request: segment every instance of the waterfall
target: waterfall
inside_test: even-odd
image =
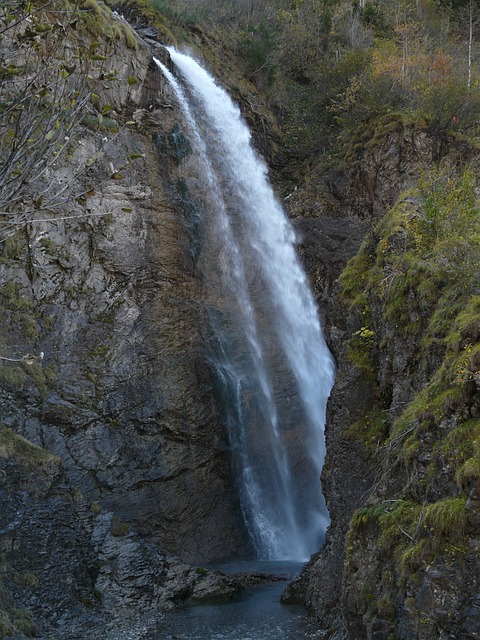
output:
[[[204,204],[203,259],[202,267],[212,328],[212,360],[220,386],[233,463],[246,525],[259,559],[305,559],[321,545],[329,519],[320,489],[320,474],[324,456],[324,427],[326,402],[334,379],[334,364],[323,337],[317,309],[304,272],[296,255],[294,232],[268,181],[267,166],[251,146],[249,130],[238,109],[228,95],[197,62],[169,47],[169,53],[179,75],[178,80],[157,60],[181,105],[200,169]]]

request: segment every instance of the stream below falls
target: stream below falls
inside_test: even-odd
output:
[[[280,597],[287,583],[282,581],[247,588],[240,598],[230,602],[199,605],[177,610],[166,614],[157,630],[148,637],[154,640],[306,640],[306,611],[302,606],[280,604]],[[300,570],[302,563],[290,561],[250,561],[246,562],[235,562],[215,567],[226,573],[251,572],[258,572],[292,579]]]

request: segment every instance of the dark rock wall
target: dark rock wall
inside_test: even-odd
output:
[[[26,366],[3,362],[4,381],[0,403],[4,423],[63,459],[69,479],[89,498],[114,512],[143,535],[187,559],[212,560],[230,555],[239,545],[236,514],[229,492],[228,462],[217,447],[221,437],[202,337],[207,329],[201,301],[201,277],[194,272],[187,219],[177,187],[180,166],[171,149],[154,144],[160,135],[167,139],[174,126],[182,126],[181,115],[151,60],[151,50],[144,45],[128,60],[124,50],[109,61],[117,71],[119,89],[110,89],[109,101],[122,120],[133,117],[136,124],[104,135],[84,130],[55,176],[59,183],[76,179],[80,191],[93,185],[86,201],[70,200],[62,213],[80,218],[30,224],[16,236],[17,254],[4,260],[0,268],[1,283],[14,283],[16,300],[3,295],[2,306],[5,318],[5,353],[44,353],[43,362],[34,364],[37,379]],[[29,339],[19,319],[18,306],[26,309],[31,319]],[[134,92],[121,93],[131,75],[137,79]],[[98,157],[91,170],[88,166],[92,157]]]
[[[374,322],[375,344],[383,355],[370,372],[353,364],[347,350],[353,334],[369,323],[362,313],[340,297],[338,278],[349,258],[356,254],[363,239],[371,237],[372,247],[376,240],[370,229],[385,215],[403,190],[413,185],[421,170],[446,155],[454,165],[460,157],[468,157],[472,152],[399,122],[395,122],[384,131],[370,132],[362,146],[352,141],[352,151],[343,171],[322,176],[320,171],[287,199],[300,236],[300,248],[317,292],[330,347],[337,358],[338,375],[329,403],[326,432],[327,454],[322,480],[331,518],[325,546],[307,565],[303,573],[286,591],[284,600],[304,603],[313,614],[316,628],[322,629],[328,638],[411,638],[476,637],[475,594],[478,590],[478,569],[473,546],[449,569],[443,558],[427,569],[420,563],[418,577],[402,585],[393,551],[381,554],[378,550],[378,533],[367,527],[352,535],[351,521],[356,509],[366,504],[374,506],[385,500],[399,500],[402,482],[414,491],[422,476],[413,470],[402,471],[389,460],[388,453],[378,447],[382,433],[359,437],[352,433],[352,425],[363,424],[365,433],[370,429],[369,418],[380,402],[389,421],[393,422],[439,364],[432,351],[428,357],[429,370],[415,374],[413,366],[422,347],[414,335],[401,339],[381,321],[385,311],[379,303],[370,309]],[[445,496],[449,492],[450,482],[444,476],[439,481]],[[398,491],[385,492],[385,483],[394,484]],[[357,290],[362,291],[362,282],[358,279]],[[426,451],[434,444],[425,442]]]
[[[43,210],[0,245],[0,273],[1,355],[9,359],[0,360],[0,419],[4,432],[26,437],[54,467],[52,473],[42,464],[35,483],[30,474],[22,481],[23,461],[2,454],[4,438],[0,439],[0,467],[8,479],[1,487],[2,497],[0,543],[10,575],[31,574],[31,584],[18,589],[13,577],[4,592],[9,612],[20,606],[33,610],[35,618],[57,624],[66,611],[78,620],[99,608],[110,616],[123,611],[166,607],[189,598],[225,595],[230,588],[223,580],[198,574],[168,552],[190,562],[205,562],[226,558],[246,548],[246,536],[232,486],[222,427],[219,423],[205,345],[208,325],[202,297],[202,274],[195,262],[195,237],[183,188],[195,168],[186,140],[180,108],[151,58],[153,53],[168,63],[168,56],[155,42],[137,39],[136,49],[118,45],[107,60],[116,75],[102,98],[110,104],[119,129],[80,125],[67,153],[47,176],[56,189],[69,185],[62,210]],[[88,35],[80,34],[71,47],[89,46]],[[3,631],[19,629],[11,620]]]

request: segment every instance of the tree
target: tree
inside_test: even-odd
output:
[[[478,6],[476,0],[469,0],[463,10],[463,17],[467,24],[468,31],[467,46],[467,87],[470,92],[472,84],[472,69],[473,61],[474,39],[474,33],[479,20]]]

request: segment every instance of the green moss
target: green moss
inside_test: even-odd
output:
[[[30,637],[36,637],[36,626],[33,620],[32,614],[29,611],[22,609],[9,608],[4,611],[0,611],[0,637],[5,638],[16,635]]]
[[[361,314],[362,328],[353,334],[349,342],[349,356],[354,365],[367,372],[372,382],[376,382],[377,358],[390,349],[383,327],[388,326],[390,339],[395,335],[417,345],[415,359],[409,362],[413,377],[429,365],[429,349],[435,349],[436,354],[443,354],[441,363],[422,390],[415,395],[403,413],[390,428],[389,449],[395,451],[406,461],[414,463],[421,449],[420,444],[424,432],[431,430],[443,420],[455,416],[457,424],[465,420],[463,409],[466,397],[466,384],[480,373],[480,306],[478,265],[480,261],[480,213],[475,203],[475,185],[472,172],[468,169],[457,175],[449,171],[435,169],[424,174],[419,182],[419,189],[405,193],[362,245],[358,255],[350,261],[340,278],[344,299]],[[350,428],[358,434],[363,431],[364,443],[370,447],[374,436],[368,427],[370,421],[366,418]],[[383,312],[382,335],[377,337],[378,310]],[[476,474],[473,462],[464,467],[466,472]],[[377,316],[372,318],[373,306]]]
[[[53,256],[57,255],[57,246],[49,237],[45,236],[40,239],[39,244],[45,249],[47,253]]]
[[[96,501],[95,501],[91,503],[90,508],[92,512],[95,516],[99,515],[101,512],[101,508],[100,504]]]
[[[25,237],[21,234],[17,234],[11,237],[7,237],[3,242],[2,261],[7,264],[11,260],[17,260],[21,259],[24,255],[25,251],[27,247],[27,243]]]
[[[410,545],[406,545],[405,544],[399,559],[399,569],[402,574],[411,576],[417,572],[426,564],[432,561],[433,559],[428,539],[423,537],[421,540]]]
[[[376,406],[370,413],[356,421],[346,429],[345,434],[347,438],[362,442],[366,449],[367,454],[372,455],[376,453],[381,445],[384,443],[388,435],[388,424],[387,413]]]
[[[173,14],[169,5],[158,0],[118,0],[114,2],[113,0],[108,0],[113,6],[122,8],[132,16],[141,16],[145,22],[157,28],[166,44],[176,44],[177,40],[172,30],[173,26],[172,21],[175,17]]]
[[[456,481],[460,487],[468,486],[474,483],[478,486],[480,485],[480,453],[478,445],[479,441],[477,440],[475,444],[477,445],[477,453],[458,467],[455,476]]]
[[[467,521],[466,498],[464,495],[456,498],[451,498],[439,501],[426,507],[424,516],[425,526],[429,529],[430,535],[436,538],[445,537],[451,540],[464,537]]]
[[[130,530],[129,524],[121,522],[116,516],[114,516],[111,525],[110,529],[112,536],[119,537],[127,536],[129,534]]]
[[[16,434],[10,429],[0,423],[0,457],[6,459],[12,459],[28,469],[55,470],[61,465],[60,458],[48,453],[43,449],[35,445],[28,440]]]
[[[19,283],[13,281],[9,281],[0,287],[0,311],[6,319],[6,324],[13,329],[23,331],[26,338],[35,339],[38,335],[37,325],[35,320],[32,300],[23,294],[23,289]]]
[[[12,621],[10,617],[6,612],[0,611],[0,637],[5,638],[13,635],[14,631],[14,626]]]
[[[363,370],[369,376],[372,381],[375,379],[376,363],[373,354],[373,349],[375,345],[375,332],[369,328],[364,326],[359,330],[353,333],[352,337],[348,342],[348,354],[351,361],[355,366]]]
[[[19,283],[9,281],[0,287],[0,294],[2,305],[3,306],[13,311],[28,312],[32,311],[33,305],[32,301],[28,298],[20,294],[22,288]]]
[[[357,544],[363,544],[362,540],[376,539],[377,551],[381,557],[394,559],[399,577],[411,576],[441,555],[449,561],[467,551],[468,545],[466,534],[468,515],[465,495],[426,504],[404,499],[385,501],[378,505],[360,509],[353,515],[347,537],[347,560]]]
[[[49,387],[53,387],[58,380],[59,372],[57,368],[54,365],[50,364],[43,367],[43,373],[45,380],[46,385]]]
[[[15,584],[26,587],[31,588],[36,588],[39,584],[39,580],[37,576],[33,573],[29,572],[11,572],[10,578]]]
[[[42,398],[44,398],[47,396],[49,388],[47,383],[47,379],[41,363],[35,360],[33,363],[29,365],[25,364],[24,367],[28,375],[35,384]]]
[[[387,504],[382,503],[374,506],[363,507],[359,509],[354,513],[350,523],[350,533],[356,533],[361,532],[364,528],[372,526],[378,526],[379,518],[388,508]]]
[[[379,523],[381,530],[381,534],[378,539],[377,546],[384,552],[390,553],[393,552],[398,553],[399,549],[407,545],[409,540],[414,540],[420,530],[421,524],[422,506],[410,500],[397,500],[387,505],[383,512],[379,517]]]
[[[124,38],[128,48],[132,50],[137,50],[138,46],[138,38],[136,34],[132,28],[129,24],[122,21],[121,26],[123,32]]]
[[[396,618],[397,612],[395,607],[389,595],[383,595],[376,603],[376,608],[378,615],[384,619],[388,619],[392,620]]]
[[[90,353],[91,357],[93,358],[104,359],[109,352],[110,350],[108,346],[103,344],[98,344]]]
[[[24,369],[20,366],[13,365],[10,363],[0,363],[0,382],[1,384],[13,389],[20,389],[24,386],[28,379],[28,377]]]
[[[350,259],[340,277],[340,282],[343,297],[353,305],[361,307],[366,304],[365,292],[369,284],[369,271],[373,264],[373,257],[370,252],[371,245],[371,241],[364,241],[359,251],[358,255]]]
[[[384,444],[383,468],[397,469],[405,487],[399,487],[382,502],[356,511],[351,521],[346,544],[347,568],[358,547],[371,551],[373,540],[378,564],[392,567],[397,586],[409,582],[412,586],[425,567],[439,560],[450,562],[466,553],[470,544],[472,520],[466,497],[472,486],[480,487],[480,420],[470,418],[480,367],[480,235],[480,213],[477,207],[472,173],[468,169],[459,175],[436,170],[423,176],[416,191],[404,194],[364,242],[357,256],[349,262],[340,279],[344,298],[359,315],[361,328],[353,333],[348,344],[348,353],[352,363],[367,373],[379,401],[389,389],[378,387],[377,361],[388,363],[402,345],[409,350],[409,369],[404,372],[405,381],[418,388],[400,416],[391,424],[388,412],[381,412],[382,402],[346,430],[346,436],[360,441],[371,455],[381,456],[379,445]],[[381,598],[376,601],[376,610],[384,609],[383,616],[396,615]],[[395,471],[386,471],[385,487]],[[459,494],[452,488],[455,479]]]
[[[23,635],[27,637],[36,637],[36,626],[33,620],[32,614],[28,611],[23,609],[12,609],[11,615],[15,628]]]
[[[98,376],[93,372],[92,371],[88,371],[86,374],[86,378],[95,385],[97,385],[99,380],[98,381]]]

